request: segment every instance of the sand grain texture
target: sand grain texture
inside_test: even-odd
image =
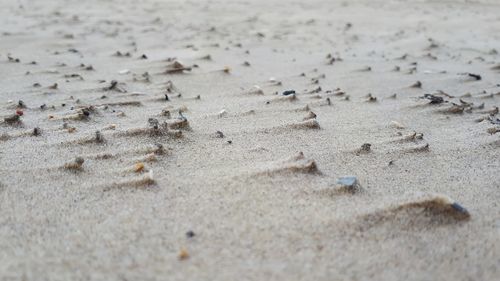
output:
[[[500,3],[496,1],[368,1],[297,1],[269,0],[241,1],[24,0],[0,2],[0,250],[0,280],[500,280],[500,125],[498,111],[500,104]],[[357,176],[363,192],[337,192],[336,179],[348,175]]]

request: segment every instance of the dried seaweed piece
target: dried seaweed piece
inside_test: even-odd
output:
[[[470,73],[468,73],[468,76],[473,78],[477,81],[481,80],[482,79],[481,75]]]

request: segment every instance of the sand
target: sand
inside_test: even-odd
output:
[[[97,1],[1,1],[0,7],[0,280],[500,280],[500,135],[494,110],[500,103],[500,4],[496,1],[128,1]],[[355,176],[359,184],[352,188],[337,185],[338,177]],[[286,90],[294,90],[296,94],[282,95]]]

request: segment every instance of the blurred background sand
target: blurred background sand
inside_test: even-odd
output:
[[[500,160],[499,134],[488,134],[486,129],[498,127],[489,121],[475,122],[499,106],[500,72],[494,68],[500,61],[500,3],[494,1],[121,1],[1,1],[0,7],[0,120],[13,115],[22,100],[21,123],[0,125],[0,280],[488,280],[500,279]],[[457,201],[471,213],[470,221],[455,221],[420,210],[391,211],[395,207],[438,193]],[[180,108],[191,129],[182,129],[181,139],[168,135],[130,134],[130,130],[149,130],[148,118],[174,123]],[[363,191],[353,194],[338,192],[337,177],[356,175]],[[447,102],[433,106],[420,97],[440,90],[455,98],[440,94]],[[309,114],[306,108],[315,113],[320,129],[304,128],[303,119]],[[193,69],[175,74],[164,74],[174,60]],[[473,104],[460,114],[446,114],[451,105],[461,101]],[[63,166],[77,157],[85,159],[81,171],[69,171]],[[92,110],[85,120],[71,119],[84,108]],[[136,183],[154,170],[154,184]],[[280,95],[284,90],[296,90],[294,101]],[[363,143],[371,143],[371,152],[357,153]],[[404,140],[414,132],[423,134],[423,139]],[[166,153],[150,155],[161,143]],[[96,129],[103,135],[104,142],[94,141]],[[105,91],[113,79],[120,83]],[[308,169],[313,160],[319,172]],[[482,75],[479,82],[467,73]],[[369,93],[378,100],[367,103]],[[292,158],[302,151],[305,159]],[[42,134],[32,136],[35,126]],[[421,88],[410,87],[420,80]],[[170,111],[171,119],[160,112]],[[418,151],[428,143],[429,150]]]

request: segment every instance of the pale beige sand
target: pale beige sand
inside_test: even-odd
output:
[[[179,1],[22,0],[0,2],[0,114],[3,118],[14,113],[19,99],[27,105],[19,125],[0,123],[0,280],[500,280],[500,134],[488,134],[497,127],[489,121],[475,122],[500,103],[500,70],[493,69],[500,61],[500,3],[492,1]],[[440,90],[456,97],[471,93],[462,100],[475,104],[460,114],[443,113],[459,98],[443,98],[450,102],[432,106],[419,97]],[[362,187],[352,194],[336,187],[337,177],[356,175]],[[191,70],[181,74],[163,74],[171,63],[167,58],[176,58]],[[164,129],[162,122],[174,123],[181,108],[190,128]],[[108,104],[91,110],[88,120],[78,120],[77,107]],[[453,199],[470,212],[469,220],[450,207]],[[298,91],[294,99],[274,95],[292,89]],[[149,128],[148,118],[158,118],[161,129]],[[346,92],[349,100],[330,92],[338,88]],[[103,90],[113,80],[120,82],[113,90]],[[464,73],[480,74],[483,80],[475,81]],[[360,150],[363,143],[371,143],[371,151]],[[71,162],[77,157],[84,157],[82,166]],[[114,57],[115,52],[130,53],[130,57]],[[40,136],[32,136],[33,128],[40,127]],[[162,100],[169,87],[171,92],[169,101]],[[306,104],[317,115],[316,119],[305,109]],[[169,108],[171,120],[160,113]],[[328,54],[338,59],[329,65]],[[378,100],[366,102],[369,93]],[[420,80],[421,88],[409,87]],[[141,74],[149,72],[149,83]],[[190,229],[196,236],[185,237]]]

